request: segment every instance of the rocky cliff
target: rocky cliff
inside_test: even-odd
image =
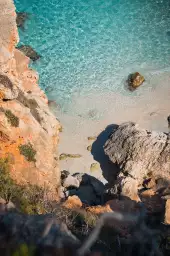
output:
[[[12,0],[0,0],[0,86],[0,159],[7,159],[10,165],[10,176],[19,184],[25,184],[29,183],[47,187],[52,191],[54,196],[57,196],[57,189],[60,183],[60,175],[58,165],[57,145],[59,138],[59,131],[60,125],[53,114],[50,111],[48,107],[48,99],[38,85],[38,77],[37,73],[29,68],[29,58],[15,48],[19,40],[16,22],[16,17],[15,8]]]

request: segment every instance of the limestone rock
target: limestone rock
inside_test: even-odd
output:
[[[18,89],[15,85],[10,79],[8,76],[1,74],[0,75],[0,99],[5,100],[9,100],[16,99],[18,95]]]
[[[18,27],[24,29],[24,25],[26,20],[27,20],[29,16],[28,13],[24,12],[17,12],[17,16],[16,21]]]
[[[156,187],[156,183],[154,179],[155,178],[149,178],[145,180],[144,179],[143,185],[145,188],[150,189]]]
[[[63,187],[68,188],[72,187],[73,188],[78,188],[80,185],[80,183],[78,179],[77,178],[70,175],[68,177],[67,176],[63,182]]]
[[[63,203],[63,206],[70,209],[81,208],[82,207],[82,203],[78,196],[69,196],[67,200]]]
[[[81,173],[77,173],[72,176],[78,180],[79,180],[80,184],[79,188],[75,190],[76,189],[69,191],[69,195],[77,195],[83,203],[91,205],[97,205],[102,203],[102,199],[104,191],[104,184],[100,181],[94,177],[90,175]]]
[[[129,190],[127,185],[126,196],[130,195],[137,195],[137,189],[141,187],[145,179],[153,177],[156,180],[160,178],[166,179],[168,180],[170,176],[170,138],[167,133],[157,132],[153,132],[142,129],[137,124],[130,122],[121,125],[116,129],[115,129],[106,143],[104,147],[104,150],[106,154],[112,162],[117,164],[120,168],[120,173],[118,176],[117,182],[119,182],[122,190],[124,190],[124,186],[129,183]],[[133,182],[134,186],[130,185],[131,182]]]
[[[61,172],[61,180],[62,180],[66,179],[69,175],[70,173],[68,171],[64,170],[62,171]]]
[[[54,197],[56,199],[58,198],[57,189],[60,185],[60,174],[58,164],[58,155],[57,148],[59,137],[59,131],[60,125],[55,116],[49,110],[47,97],[38,85],[38,75],[36,72],[29,68],[30,59],[27,57],[20,51],[15,48],[18,41],[18,33],[16,23],[16,15],[13,1],[10,0],[0,1],[0,57],[0,141],[1,145],[0,152],[0,158],[5,158],[10,155],[14,161],[10,161],[10,172],[11,178],[15,180],[18,184],[35,184],[44,187],[48,187],[50,191],[49,195]],[[19,148],[22,146],[30,143],[36,152],[36,162],[29,162],[20,152]],[[5,114],[5,110],[11,110],[12,114],[18,119],[19,125],[12,126]]]
[[[22,45],[18,47],[17,48],[21,51],[28,57],[32,60],[35,61],[39,59],[40,57],[40,56],[31,46],[27,45]]]
[[[141,85],[142,85],[145,80],[143,76],[138,72],[136,72],[134,73],[129,75],[128,79],[127,83],[128,82],[129,89],[130,89],[132,90],[137,88]]]
[[[148,189],[150,190],[147,190],[141,193],[140,198],[141,196],[141,199],[145,206],[149,214],[162,213],[164,210],[165,205],[165,201],[163,200],[162,199],[160,195],[155,193],[156,192],[152,189]]]
[[[165,224],[166,224],[170,225],[170,200],[169,198],[166,202],[165,211],[165,219],[164,220]]]

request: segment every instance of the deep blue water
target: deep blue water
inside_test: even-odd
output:
[[[170,66],[170,0],[62,0],[15,0],[16,6],[18,11],[25,11],[31,14],[25,25],[25,30],[20,32],[20,44],[29,44],[41,54],[42,58],[32,65],[40,74],[40,86],[45,89],[50,99],[56,100],[63,108],[67,108],[67,103],[70,102],[74,94],[88,95],[89,91],[112,91],[117,90],[123,93],[123,82],[129,72],[142,70],[145,74],[150,70],[159,70]]]

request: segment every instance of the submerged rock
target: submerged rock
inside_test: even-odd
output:
[[[17,18],[16,19],[17,27],[24,29],[24,26],[25,22],[28,18],[29,17],[28,13],[24,12],[17,12]]]
[[[31,46],[27,45],[20,45],[22,46],[18,46],[17,49],[19,49],[21,51],[28,57],[33,61],[35,61],[39,59],[41,57]]]
[[[60,160],[64,160],[68,158],[79,158],[83,156],[79,154],[70,154],[62,153],[59,158]]]
[[[90,167],[90,171],[92,172],[100,169],[100,164],[98,163],[92,163]]]
[[[126,196],[128,196],[134,200],[135,197],[138,198],[138,189],[142,186],[144,181],[148,178],[153,178],[156,180],[162,177],[165,180],[170,178],[170,138],[167,133],[159,132],[151,132],[140,128],[137,124],[130,122],[121,125],[116,129],[113,132],[110,137],[107,141],[104,147],[104,151],[111,161],[119,166],[121,171],[118,176],[117,183],[119,184],[122,191]]]
[[[97,136],[89,136],[88,138],[89,142],[91,140],[96,140],[97,138]]]
[[[138,72],[137,72],[130,74],[127,81],[129,89],[132,90],[136,89],[137,88],[141,85],[142,85],[145,80],[143,76]]]

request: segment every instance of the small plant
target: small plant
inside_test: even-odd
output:
[[[34,150],[32,144],[30,143],[22,145],[19,146],[20,154],[24,155],[24,157],[28,160],[26,161],[32,162],[36,162],[35,156],[36,154],[36,150]]]
[[[20,185],[16,184],[14,180],[10,177],[10,166],[11,164],[9,158],[0,158],[0,185],[1,183],[0,190],[0,197],[4,199],[8,202],[8,201],[12,201],[21,212],[29,214],[43,214],[49,211],[50,211],[50,207],[45,199],[45,195],[47,194],[48,190],[44,188],[38,187],[39,186],[29,184],[25,185]]]
[[[16,127],[20,126],[19,125],[19,118],[14,115],[10,110],[6,110],[5,113],[6,116],[8,121],[11,125],[11,126]]]

